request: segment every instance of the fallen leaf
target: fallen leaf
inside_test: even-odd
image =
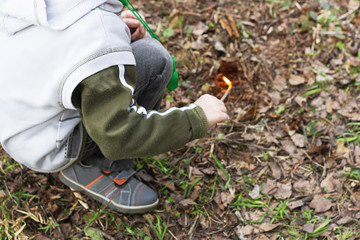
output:
[[[194,35],[199,36],[203,35],[205,31],[206,32],[209,28],[209,27],[201,21],[194,27],[194,28],[192,32]]]
[[[259,227],[261,229],[259,230],[263,232],[267,232],[271,231],[280,225],[280,224],[263,223],[262,223]]]
[[[5,190],[0,190],[0,198],[4,198],[8,196],[4,191]]]
[[[245,234],[245,236],[253,234],[254,230],[254,227],[250,225],[247,225],[245,226],[241,229],[244,236]]]
[[[281,175],[281,170],[278,165],[274,162],[269,162],[269,166],[271,170],[272,174],[276,180],[279,180],[281,178],[282,174]]]
[[[249,194],[249,196],[253,199],[254,199],[260,196],[260,186],[256,184],[253,189]]]
[[[287,182],[289,183],[281,184],[283,183],[278,183],[278,189],[276,193],[274,195],[275,198],[280,199],[286,199],[290,197],[292,193],[292,186],[291,182]]]
[[[295,182],[293,188],[294,186],[294,190],[298,192],[303,194],[304,195],[309,195],[313,193],[314,189],[315,186],[308,181],[304,180],[300,180],[300,181]]]
[[[313,233],[314,231],[314,224],[310,223],[308,223],[303,226],[303,231],[307,232],[308,233]]]
[[[329,73],[330,72],[329,68],[324,65],[324,64],[317,60],[315,61],[311,64],[313,68],[319,72],[325,73]]]
[[[337,221],[336,223],[341,226],[345,226],[344,225],[354,221],[354,218],[353,218],[349,216],[346,216],[342,218]]]
[[[273,180],[268,178],[266,182],[263,186],[262,191],[264,194],[268,194],[270,195],[274,193],[277,189],[277,184],[276,180]]]
[[[351,201],[358,207],[360,208],[360,192],[353,192],[350,197]]]
[[[187,206],[192,205],[196,205],[198,204],[191,199],[185,199],[183,200],[182,200],[179,202],[181,205],[186,207]]]
[[[342,156],[351,152],[351,150],[344,145],[346,144],[342,141],[337,141],[336,154],[338,156]]]
[[[221,192],[221,200],[223,204],[225,207],[232,202],[235,197],[231,193],[225,192]]]
[[[273,83],[273,88],[280,92],[281,92],[285,89],[287,88],[286,79],[285,77],[281,75],[277,75],[274,80]]]
[[[268,94],[274,104],[277,105],[279,104],[281,100],[281,96],[279,92],[277,91],[273,91],[275,92],[269,92]]]
[[[184,213],[185,214],[181,214],[180,218],[178,218],[178,222],[180,226],[185,227],[186,227],[190,226],[191,222],[191,218],[189,218],[188,214]]]
[[[332,202],[328,199],[327,199],[321,195],[315,195],[312,201],[311,201],[309,206],[314,209],[315,209],[315,212],[320,213],[320,212],[324,212],[328,210],[333,206]]]
[[[304,202],[301,200],[296,200],[298,201],[293,201],[288,203],[287,207],[291,210],[295,209],[296,208],[300,207],[304,205]]]
[[[36,240],[52,240],[50,238],[46,237],[45,236],[41,234],[42,235],[38,235],[33,239]]]
[[[294,86],[300,85],[305,83],[306,81],[307,80],[303,77],[298,75],[290,75],[289,83]]]
[[[326,192],[330,193],[336,191],[336,190],[340,192],[341,191],[343,186],[341,182],[337,179],[334,178],[334,173],[329,173],[326,178],[322,181],[320,185]]]
[[[234,40],[239,38],[240,36],[240,35],[237,29],[234,19],[229,15],[227,15],[227,16],[220,19],[220,23],[221,27],[227,31],[229,35],[231,40],[234,41]]]

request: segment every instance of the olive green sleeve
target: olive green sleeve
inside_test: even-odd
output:
[[[80,111],[85,129],[93,140],[98,144],[105,157],[114,160],[128,158],[152,156],[179,148],[191,140],[203,137],[206,133],[208,129],[208,123],[202,108],[194,104],[180,108],[173,108],[156,111],[148,111],[137,105],[132,96],[136,83],[136,70],[135,66],[129,65],[125,66],[121,65],[111,67],[91,76],[84,80],[78,85],[73,93],[72,99],[73,103]]]

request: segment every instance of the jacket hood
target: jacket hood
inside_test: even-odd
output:
[[[16,33],[32,25],[40,26],[55,30],[62,30],[68,27],[85,15],[93,9],[99,6],[109,11],[118,12],[122,10],[122,4],[117,0],[0,0],[0,32],[4,32],[11,35]]]

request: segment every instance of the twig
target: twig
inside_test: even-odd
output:
[[[344,14],[339,17],[338,20],[341,20],[352,14],[354,12],[358,10],[360,8],[358,7],[355,8]]]
[[[203,204],[203,209],[204,209],[207,215],[209,220],[209,225],[211,229],[212,222],[211,224],[211,218],[209,214],[204,205]]]
[[[192,237],[194,231],[196,226],[197,226],[198,221],[200,213],[198,213],[195,219],[193,224],[190,229],[188,233],[188,236]]]
[[[176,240],[178,240],[174,234],[169,230],[168,231],[172,237]]]
[[[57,221],[51,212],[52,211],[48,211],[50,215],[50,216],[55,224],[57,229],[59,232],[61,236],[61,239],[65,240],[66,239],[64,234]],[[40,204],[40,207],[45,214],[47,214],[47,210],[46,212],[42,204]]]
[[[331,31],[322,31],[318,33],[320,34],[327,35],[336,37],[336,35],[343,35],[347,37],[351,37],[353,38],[360,39],[360,36],[359,35],[355,35],[354,33],[354,35],[350,33],[341,32]]]

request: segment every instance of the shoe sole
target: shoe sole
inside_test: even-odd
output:
[[[63,174],[63,172],[59,172],[59,178],[63,183],[72,188],[78,191],[84,192],[86,194],[103,204],[109,206],[109,208],[113,209],[119,212],[127,214],[131,214],[144,213],[149,211],[153,209],[158,205],[159,201],[159,199],[154,203],[149,205],[141,206],[129,206],[118,204],[95,192],[90,190],[74,181]]]

